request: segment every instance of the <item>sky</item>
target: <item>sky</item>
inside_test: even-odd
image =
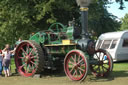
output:
[[[119,18],[119,19],[124,17],[127,12],[128,14],[128,1],[124,3],[125,8],[122,10],[119,9],[120,5],[120,4],[115,2],[115,0],[110,0],[115,3],[108,5],[110,7],[106,9],[108,10],[108,11]]]

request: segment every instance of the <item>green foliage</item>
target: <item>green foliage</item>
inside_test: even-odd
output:
[[[78,8],[76,8],[76,4],[74,0],[38,0],[0,0],[0,37],[1,39],[0,46],[3,46],[5,43],[14,44],[16,40],[20,37],[21,37],[24,39],[28,39],[29,35],[33,32],[36,32],[42,30],[48,29],[48,26],[52,23],[57,22],[55,21],[61,22],[64,24],[65,24],[74,17],[78,17],[79,13],[75,10],[78,10]]]
[[[128,30],[128,14],[127,14],[123,17],[125,18],[122,18],[121,22],[122,20],[122,24],[120,30]]]
[[[98,0],[97,2],[95,1],[96,2],[90,5],[89,16],[89,30],[95,32],[95,35],[98,36],[103,33],[108,32],[114,31],[118,30],[120,26],[120,21],[119,23],[116,19],[118,18],[117,17],[109,13],[107,10],[106,4],[108,4],[110,3],[106,0]]]
[[[5,43],[14,44],[16,40],[18,40],[19,37],[21,37],[24,39],[28,39],[30,34],[33,32],[37,32],[41,30],[47,30],[50,24],[56,22],[60,22],[66,25],[67,25],[68,21],[74,19],[72,18],[79,19],[80,15],[79,10],[79,6],[78,8],[75,0],[0,0],[0,47],[3,47]],[[112,31],[117,30],[117,29],[119,26],[118,22],[116,21],[116,17],[113,16],[107,12],[105,5],[109,3],[108,2],[107,0],[94,0],[94,2],[89,8],[89,30],[92,31],[92,30],[96,32],[97,35],[99,35],[104,32]]]

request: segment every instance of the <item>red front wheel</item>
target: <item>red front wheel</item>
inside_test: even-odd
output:
[[[84,53],[82,51],[78,50],[73,50],[69,52],[66,56],[64,60],[64,68],[66,75],[72,80],[77,81],[84,80],[82,79],[86,78],[88,71],[88,63],[87,58],[86,58]]]

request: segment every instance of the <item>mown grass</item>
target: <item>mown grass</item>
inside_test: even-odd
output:
[[[113,69],[114,73],[116,71],[128,71],[128,61],[124,61],[122,62],[118,62],[114,63]],[[11,58],[11,71],[14,72],[15,72],[16,66],[15,68],[15,63],[14,58]]]
[[[113,67],[113,71],[111,75],[117,77],[119,77],[128,76],[128,61],[123,61],[125,62],[118,62],[114,63]],[[14,59],[13,57],[11,60],[11,72],[14,73],[15,73],[15,68],[16,70]],[[50,73],[45,74],[48,75],[48,76],[54,74],[52,75],[56,75],[56,73],[50,71]],[[58,73],[57,71],[58,75],[62,73],[61,72]],[[65,72],[63,72],[62,75],[65,75],[63,73]],[[90,75],[90,72],[89,73]]]
[[[112,75],[115,77],[128,77],[128,61],[123,61],[125,62],[120,62],[114,63],[114,65]]]
[[[126,62],[122,62],[114,63],[114,66],[112,74],[109,77],[105,78],[99,78],[92,76],[94,75],[89,74],[85,80],[86,81],[80,82],[75,82],[68,79],[64,73],[65,72],[60,72],[62,71],[55,73],[51,72],[46,75],[43,75],[42,78],[32,78],[34,77],[27,78],[17,75],[15,75],[15,74],[8,78],[3,78],[5,77],[0,78],[0,85],[127,85],[128,83],[128,61],[124,61]],[[11,67],[12,73],[15,73],[15,65],[13,57],[11,60]]]

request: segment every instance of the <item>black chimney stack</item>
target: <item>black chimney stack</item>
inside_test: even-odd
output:
[[[91,2],[91,0],[76,0],[76,1],[78,5],[79,7],[80,5],[81,17],[81,22],[82,28],[81,39],[77,42],[80,49],[86,52],[88,48],[88,46],[91,40],[89,39],[88,30],[87,32],[88,26],[88,7]]]
[[[88,8],[82,7],[80,8],[81,12],[81,21],[82,29],[82,33],[81,36],[82,34],[82,39],[89,38],[88,31]]]

